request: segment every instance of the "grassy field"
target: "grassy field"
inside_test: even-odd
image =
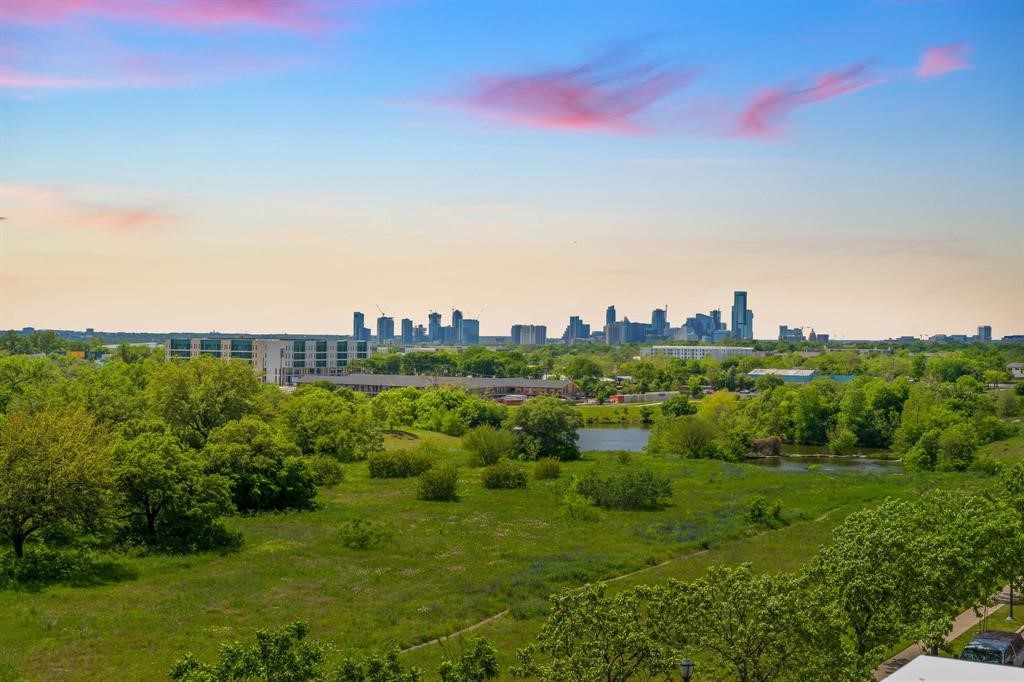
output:
[[[478,630],[501,648],[503,664],[534,635],[544,614],[544,597],[562,588],[649,568],[615,585],[696,576],[712,563],[751,561],[759,571],[798,569],[829,536],[831,528],[852,510],[935,486],[979,485],[987,480],[971,474],[919,475],[826,472],[788,473],[750,465],[637,455],[625,466],[612,453],[589,453],[587,460],[564,465],[562,480],[530,482],[527,490],[484,490],[477,470],[461,467],[460,501],[451,504],[415,500],[415,480],[371,480],[363,462],[346,466],[346,481],[336,488],[321,491],[321,509],[304,513],[273,514],[230,519],[230,527],[245,534],[243,549],[227,555],[117,557],[132,578],[94,587],[55,586],[36,592],[0,592],[0,659],[31,680],[159,679],[185,650],[210,659],[224,639],[250,639],[255,628],[276,626],[300,618],[310,621],[315,636],[342,650],[381,650],[392,644],[408,647],[460,629],[509,608],[510,614]],[[599,512],[595,521],[570,521],[561,515],[561,501],[567,476],[595,467],[610,471],[644,465],[673,478],[674,501],[663,510],[647,512]],[[339,540],[339,527],[351,519],[379,519],[391,534],[381,547],[361,551],[346,549]],[[781,500],[787,526],[773,531],[751,525],[744,513],[754,494]],[[427,438],[449,449],[448,457],[465,464],[456,439],[423,432],[387,437],[388,448],[407,448]],[[445,647],[427,646],[403,658],[434,672]]]
[[[1013,462],[1024,458],[1024,435],[1019,435],[1008,439],[987,444],[979,449],[978,456],[979,460],[986,459],[990,459],[1002,462]]]

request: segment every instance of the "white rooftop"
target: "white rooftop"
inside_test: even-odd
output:
[[[758,368],[747,373],[751,376],[758,376],[769,375],[780,376],[803,377],[809,377],[816,374],[816,370],[810,369],[789,369],[767,368]]]
[[[929,656],[918,656],[891,675],[885,678],[886,682],[1024,682],[1024,669],[1020,668]]]

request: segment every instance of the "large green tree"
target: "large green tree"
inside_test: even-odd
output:
[[[577,410],[554,397],[538,397],[529,400],[512,412],[507,423],[517,434],[516,450],[521,458],[532,460],[541,457],[555,457],[563,461],[577,459],[579,455],[577,430],[583,426],[582,417]]]
[[[107,518],[110,510],[110,447],[107,432],[81,409],[63,412],[42,411],[34,413],[16,412],[8,415],[0,437],[0,533],[10,541],[16,557],[23,557],[26,538],[62,521],[85,527],[91,527]]]

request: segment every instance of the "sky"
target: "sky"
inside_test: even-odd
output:
[[[430,310],[480,318],[483,335],[508,334],[511,323],[544,324],[557,337],[574,313],[598,328],[609,304],[634,321],[649,321],[652,308],[667,306],[671,324],[718,307],[728,319],[733,290],[748,290],[756,338],[775,338],[780,324],[810,327],[843,339],[970,332],[990,323],[995,337],[1024,331],[1024,2],[483,2],[274,0],[4,0],[0,16],[0,326],[139,331],[351,333],[353,311],[423,322]]]

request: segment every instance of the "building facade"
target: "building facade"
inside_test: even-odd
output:
[[[641,356],[653,357],[660,356],[688,360],[697,360],[708,358],[719,360],[729,357],[742,356],[753,356],[753,348],[729,346],[652,346],[641,349]]]
[[[263,382],[278,385],[295,385],[302,376],[322,377],[343,374],[350,361],[370,357],[369,341],[315,339],[211,338],[171,338],[164,343],[165,355],[167,360],[196,358],[204,355],[224,360],[240,360],[248,362]]]
[[[511,329],[511,343],[514,345],[546,345],[546,325],[513,325]]]
[[[748,308],[747,291],[734,291],[734,302],[732,308],[732,338],[739,340],[753,340],[753,312]]]

